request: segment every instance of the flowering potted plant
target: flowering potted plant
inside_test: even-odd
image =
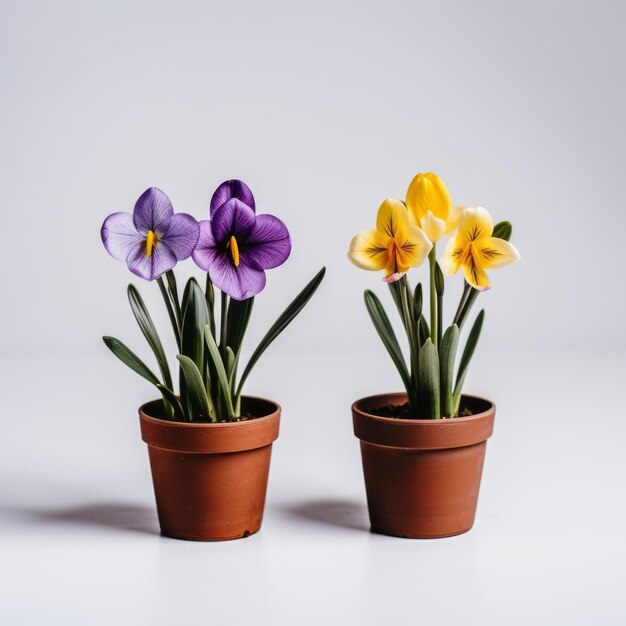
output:
[[[257,215],[253,194],[243,182],[233,179],[218,186],[210,202],[209,220],[199,221],[184,213],[175,213],[167,195],[156,187],[146,190],[137,201],[133,213],[115,213],[107,217],[101,229],[102,242],[111,256],[126,263],[130,271],[145,280],[157,282],[169,316],[178,352],[179,394],[175,393],[172,373],[160,337],[139,292],[132,284],[127,287],[131,310],[158,363],[159,376],[118,339],[104,336],[105,345],[125,364],[157,388],[162,397],[143,405],[139,410],[142,437],[148,447],[161,532],[172,537],[196,540],[215,540],[245,537],[259,530],[263,514],[272,443],[277,438],[281,408],[276,402],[243,395],[244,385],[253,368],[265,350],[303,309],[323,279],[324,268],[308,283],[267,332],[238,376],[242,345],[256,295],[263,290],[266,280],[265,271],[283,264],[291,253],[291,236],[282,221],[270,214]],[[204,291],[193,277],[189,279],[180,297],[173,266],[190,257],[207,274]],[[219,317],[216,311],[216,289],[221,292]]]
[[[447,188],[437,174],[420,172],[411,182],[404,202],[389,198],[379,207],[375,229],[360,232],[352,240],[348,254],[351,261],[360,268],[373,271],[382,270],[403,325],[408,345],[408,365],[383,305],[372,291],[364,291],[365,304],[374,325],[402,380],[405,392],[372,396],[355,402],[352,407],[355,434],[360,440],[370,519],[373,531],[396,536],[421,538],[449,536],[467,531],[473,526],[487,438],[492,434],[496,406],[491,401],[463,394],[463,384],[483,325],[484,309],[477,315],[469,332],[457,368],[455,364],[462,329],[479,294],[491,286],[486,270],[501,267],[518,259],[520,255],[509,241],[513,229],[508,221],[495,224],[485,208],[463,208],[452,204]],[[465,279],[461,300],[445,331],[443,313],[444,275],[456,274],[460,268]],[[427,258],[429,267],[429,320],[423,312],[423,292],[421,282],[412,290],[407,277],[408,271],[421,265]],[[451,235],[440,260],[436,259],[436,244],[444,235]]]

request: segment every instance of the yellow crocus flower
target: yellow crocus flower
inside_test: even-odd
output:
[[[493,227],[492,217],[486,209],[480,207],[464,209],[458,221],[458,230],[448,243],[440,261],[440,266],[443,272],[449,275],[455,274],[461,268],[467,282],[474,288],[481,291],[489,289],[491,285],[485,270],[499,268],[517,260],[521,257],[515,247],[507,241],[499,238],[492,237]]]
[[[422,230],[410,222],[407,210],[401,201],[392,198],[384,200],[378,211],[375,230],[366,230],[359,233],[352,239],[348,254],[349,259],[360,268],[372,271],[384,270],[384,280],[389,283],[400,279],[410,268],[419,266],[429,254],[432,244]]]
[[[406,194],[406,205],[413,222],[424,230],[430,241],[435,243],[445,235],[449,234],[454,230],[463,208],[451,203],[449,193],[442,179],[435,174],[430,173],[419,173],[415,176],[410,184]]]

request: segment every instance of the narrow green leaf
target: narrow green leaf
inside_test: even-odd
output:
[[[179,327],[182,323],[182,314],[181,307],[178,295],[177,282],[173,270],[166,271],[166,278],[168,285],[168,291],[171,299],[174,305],[174,310],[177,322],[178,322]]]
[[[437,349],[429,337],[420,350],[420,379],[422,390],[421,397],[427,401],[431,418],[438,419],[441,417],[440,406],[440,386],[439,359]]]
[[[404,317],[403,305],[402,300],[402,286],[400,285],[400,281],[395,281],[387,284],[397,310],[404,326],[405,330],[407,329]]]
[[[171,295],[166,287],[162,275],[156,281],[162,295],[170,320],[172,328],[178,348],[180,349],[181,343],[181,339],[180,324],[173,307]]]
[[[231,347],[234,354],[238,356],[250,318],[254,302],[254,297],[241,301],[231,299],[228,307],[227,324],[227,337],[226,344]]]
[[[439,268],[439,263],[436,262],[435,265],[434,275],[435,281],[435,287],[437,295],[440,297],[444,295],[444,291],[445,283],[443,273],[440,267]]]
[[[239,363],[240,353],[235,356],[229,345],[227,348],[227,355],[229,365],[232,354],[232,365],[227,366],[227,372],[229,387],[231,390],[235,389],[235,382],[238,364]]]
[[[430,337],[430,329],[427,321],[424,315],[420,314],[418,326],[418,333],[420,346],[423,346]]]
[[[443,411],[443,415],[447,417],[451,416],[454,412],[453,384],[454,378],[454,366],[459,337],[459,330],[457,325],[453,324],[446,331],[443,336],[439,351],[440,361],[440,372],[441,400]]]
[[[393,362],[400,375],[408,395],[412,396],[414,392],[403,354],[392,326],[382,304],[376,295],[371,290],[365,290],[364,295],[365,305],[376,330]]]
[[[416,287],[415,286],[413,301],[414,301],[413,308],[414,314],[414,318],[419,324],[419,320],[422,314],[423,301],[423,297],[422,284],[418,283]]]
[[[124,344],[116,338],[104,335],[103,340],[106,346],[124,363],[135,372],[154,385],[160,384],[161,382],[153,372],[147,367],[143,361]]]
[[[473,355],[479,338],[483,323],[485,310],[483,308],[478,315],[470,331],[460,362],[454,390],[454,412],[458,412],[463,385],[470,361]]]
[[[191,404],[193,408],[193,413],[194,417],[198,415],[210,418],[210,412],[209,403],[203,381],[200,371],[193,360],[184,355],[177,355],[176,357],[180,363],[182,372],[185,379],[187,392]]]
[[[202,369],[205,341],[204,340],[204,331],[205,327],[209,322],[209,315],[205,295],[197,282],[194,278],[189,278],[185,292],[183,306],[182,345],[182,354],[192,359],[200,372]]]
[[[164,403],[167,403],[166,410],[168,405],[173,411],[174,416],[176,420],[180,421],[184,421],[185,417],[184,412],[179,400],[171,389],[161,384],[156,385],[160,391],[164,399]]]
[[[210,359],[213,363],[221,389],[221,393],[228,413],[228,417],[231,418],[234,416],[234,411],[231,392],[226,372],[219,349],[211,332],[209,325],[207,323],[204,334],[209,353]]]
[[[231,347],[227,345],[226,350],[226,362],[225,369],[227,376],[228,380],[230,381],[231,374],[234,367],[235,361],[235,355]],[[229,385],[230,388],[230,382]]]
[[[155,356],[166,387],[172,388],[172,380],[168,363],[161,341],[153,321],[137,288],[133,285],[129,284],[127,291],[129,302],[134,316],[140,329],[147,341]]]
[[[326,269],[324,266],[287,307],[268,331],[255,350],[247,364],[240,379],[235,397],[239,398],[242,392],[244,383],[258,360],[264,352],[271,344],[304,308],[315,292],[324,278]]]

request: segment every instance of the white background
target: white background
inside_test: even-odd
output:
[[[618,624],[626,622],[623,588],[625,546],[623,377],[626,370],[623,279],[625,96],[624,4],[617,2],[202,2],[0,2],[0,156],[3,175],[0,336],[3,393],[0,446],[0,621],[10,624],[161,623],[354,623],[465,623]],[[145,448],[139,437],[135,409],[154,392],[105,351],[100,335],[117,335],[149,360],[125,300],[127,269],[106,255],[99,238],[100,223],[110,211],[129,211],[145,187],[160,186],[178,209],[204,220],[212,191],[224,178],[241,177],[253,188],[259,210],[281,216],[291,230],[295,248],[287,264],[269,273],[267,290],[257,299],[247,353],[278,313],[322,264],[328,275],[315,300],[260,363],[246,391],[278,400],[285,408],[281,436],[275,447],[265,524],[261,534],[236,543],[199,545],[159,538]],[[363,308],[361,290],[370,286],[389,302],[379,276],[356,270],[344,257],[351,235],[373,225],[378,204],[387,196],[402,197],[413,174],[430,169],[444,177],[455,203],[487,206],[496,220],[511,219],[522,262],[492,274],[494,288],[479,299],[487,309],[486,325],[465,389],[494,399],[498,407],[496,432],[489,448],[476,527],[467,536],[414,543],[369,535],[357,442],[351,435],[349,404],[357,397],[400,387]],[[134,278],[166,336],[168,330],[156,287]],[[448,282],[449,309],[462,285],[459,277]],[[180,278],[199,273],[189,261],[180,268]]]

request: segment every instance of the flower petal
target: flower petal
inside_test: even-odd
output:
[[[456,228],[461,215],[465,207],[458,205],[451,205],[447,220],[446,228],[445,233],[447,235],[451,234]]]
[[[431,211],[436,217],[447,221],[451,203],[448,191],[444,183],[440,177],[433,173],[418,173],[411,182],[407,191],[406,198],[406,204],[409,211],[413,216],[414,220],[421,221],[427,211]]]
[[[255,201],[252,193],[249,187],[241,180],[233,179],[225,181],[219,185],[213,194],[210,204],[210,217],[212,217],[216,210],[222,206],[227,201],[233,198],[236,198],[249,207],[255,212]]]
[[[436,243],[444,234],[446,230],[446,221],[437,217],[429,210],[428,210],[420,222],[420,226],[430,241]]]
[[[203,220],[198,223],[199,229],[199,237],[192,254],[193,261],[204,271],[208,272],[215,259],[217,252],[217,244],[213,236],[211,224],[210,220]]]
[[[451,275],[455,274],[458,270],[463,260],[467,245],[463,237],[457,235],[451,238],[448,242],[439,263],[441,269],[444,274]]]
[[[515,247],[507,241],[499,238],[490,237],[481,241],[475,252],[480,259],[480,264],[485,268],[500,268],[520,259],[519,253]]]
[[[241,252],[246,258],[253,259],[258,266],[265,270],[275,268],[279,266],[286,261],[290,254],[292,245],[290,235],[286,226],[281,220],[270,214],[257,215],[254,227],[244,244]]]
[[[140,243],[145,246],[145,237],[140,234],[135,227],[133,220],[133,216],[129,213],[118,212],[110,215],[105,219],[101,229],[101,237],[106,250],[114,258],[121,261],[126,261],[134,248]]]
[[[362,269],[373,271],[381,270],[385,268],[389,255],[387,247],[387,238],[376,230],[364,230],[357,234],[351,241],[348,253],[348,257],[353,264]]]
[[[177,260],[181,261],[188,258],[192,253],[199,237],[200,231],[197,221],[190,215],[183,213],[178,213],[173,215],[167,227],[167,232],[160,239],[165,243],[175,255]]]
[[[424,231],[414,226],[410,225],[405,228],[402,239],[395,238],[397,246],[396,251],[398,272],[405,272],[411,267],[416,267],[422,264],[427,257],[432,248],[432,244]]]
[[[214,238],[218,245],[226,242],[233,236],[240,241],[247,239],[255,225],[256,216],[251,208],[236,198],[228,200],[217,209],[213,215],[211,220],[212,232]]]
[[[146,247],[144,242],[135,247],[128,258],[127,265],[131,272],[144,279],[151,281],[156,279],[176,265],[176,258],[173,252],[161,241],[157,241],[153,248],[149,258],[146,253]]]
[[[156,187],[151,187],[144,192],[136,202],[133,214],[133,218],[136,228],[141,234],[146,235],[149,229],[161,237],[167,232],[167,228],[173,215],[173,207],[171,201],[165,193]]]
[[[212,282],[222,291],[234,299],[239,301],[244,300],[256,295],[262,291],[266,283],[265,272],[254,263],[241,258],[239,265],[235,267],[226,252],[218,252],[214,257],[209,270],[209,276]]]
[[[475,208],[465,208],[459,219],[458,226],[458,234],[466,242],[474,242],[480,239],[490,237],[493,231],[493,221],[491,215],[485,208],[479,207]]]
[[[389,237],[394,237],[398,231],[409,225],[409,221],[407,209],[401,201],[391,198],[387,198],[380,206],[377,214],[376,227],[379,232]]]
[[[490,281],[483,267],[479,266],[475,261],[472,255],[470,255],[468,261],[462,264],[462,270],[466,280],[471,286],[480,291],[488,290],[491,286]]]

